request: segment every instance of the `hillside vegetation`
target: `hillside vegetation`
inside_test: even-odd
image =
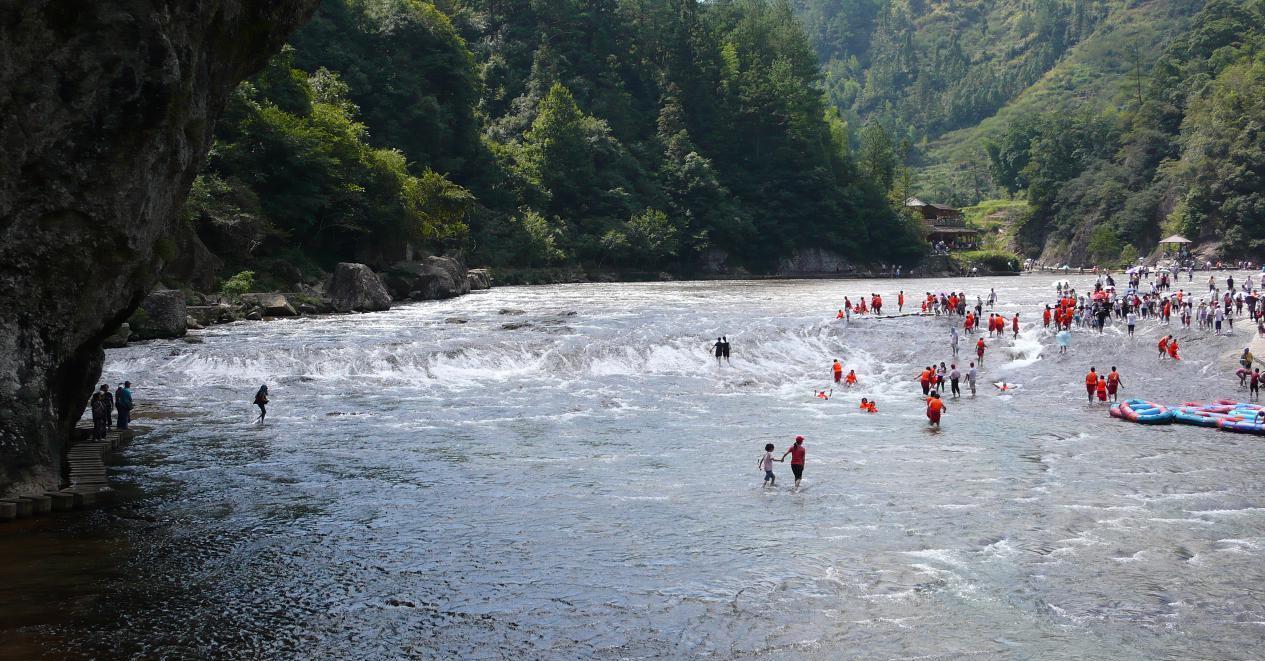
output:
[[[915,263],[926,249],[916,225],[887,199],[893,168],[868,164],[850,147],[848,127],[821,95],[819,61],[788,4],[758,0],[714,1],[576,0],[433,2],[429,0],[324,0],[315,17],[261,75],[239,87],[216,131],[216,142],[187,207],[188,224],[224,264],[224,275],[248,267],[289,283],[343,259],[386,264],[418,251],[462,250],[472,261],[500,266],[697,271],[707,264],[767,271],[802,247],[826,248],[862,263]]]

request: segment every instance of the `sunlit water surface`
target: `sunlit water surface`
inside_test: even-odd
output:
[[[199,333],[206,343],[154,342],[109,352],[105,381],[136,381],[140,410],[163,412],[154,432],[133,443],[117,476],[128,498],[112,511],[52,519],[7,536],[10,579],[0,608],[27,616],[14,631],[23,654],[251,658],[633,658],[701,656],[719,658],[1255,658],[1265,637],[1265,439],[1186,427],[1143,427],[1111,420],[1101,406],[1086,407],[1082,376],[1089,366],[1120,366],[1127,394],[1169,402],[1242,395],[1227,370],[1252,333],[1244,324],[1231,339],[1184,332],[1182,363],[1157,363],[1153,347],[1161,329],[1144,323],[1133,341],[1113,326],[1103,336],[1077,331],[1068,356],[1057,356],[1051,335],[1031,325],[1053,293],[1053,276],[992,279],[614,284],[497,289],[446,302],[407,305],[385,313],[227,325]],[[899,286],[911,299],[952,286],[985,296],[995,286],[1002,311],[1025,320],[1020,339],[991,340],[979,397],[950,402],[942,432],[928,431],[915,379],[925,364],[950,360],[947,322],[937,318],[854,319],[849,328],[832,319],[843,298],[881,291],[892,313]],[[796,433],[808,437],[804,489],[792,493],[789,465],[778,464],[778,488],[763,490],[756,460],[767,440],[784,450]],[[836,356],[861,376],[861,387],[824,402],[814,398]],[[256,427],[251,399],[261,382],[272,390],[267,425]],[[718,366],[708,351],[721,333],[733,343],[732,365]],[[1023,388],[1000,396],[987,383],[1003,378]],[[879,415],[860,414],[859,397],[877,398]]]

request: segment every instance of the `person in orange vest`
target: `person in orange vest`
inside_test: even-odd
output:
[[[898,299],[897,297],[898,305],[898,313],[903,312],[903,306],[905,299],[903,292],[901,289],[898,294]]]
[[[881,296],[875,293],[872,298],[872,308],[874,311],[875,315],[881,315],[882,301]]]
[[[969,334],[973,333],[973,329],[975,321],[974,316],[972,312],[968,312],[965,317],[964,326],[965,331]]]
[[[877,413],[876,402],[867,400],[867,398],[862,398],[859,408],[864,411],[870,413]]]
[[[1085,383],[1088,396],[1088,402],[1092,405],[1099,381],[1099,377],[1094,367],[1091,367],[1085,378]]]
[[[1050,325],[1052,314],[1050,306],[1047,304],[1043,313],[1043,327],[1049,327]]]
[[[845,385],[849,386],[856,385],[858,381],[855,371],[850,369],[845,379]]]
[[[832,369],[833,377],[835,383],[840,383],[842,379],[842,366],[838,359],[835,359],[832,365]]]
[[[1020,322],[1019,315],[1017,312],[1014,316],[1012,321],[1013,337],[1016,338],[1018,337],[1020,326]]]
[[[1173,338],[1170,334],[1160,339],[1158,346],[1159,359],[1163,360],[1166,356],[1170,340]]]
[[[1180,358],[1178,354],[1178,342],[1176,338],[1172,338],[1169,343],[1167,348],[1169,357],[1170,357],[1175,361],[1180,361]]]
[[[979,364],[982,367],[984,363],[984,357],[986,346],[983,338],[982,337],[977,341],[976,350]]]
[[[1105,403],[1108,397],[1107,388],[1107,382],[1106,378],[1100,378],[1097,383],[1096,388],[1096,393],[1099,401]]]
[[[1123,384],[1117,371],[1116,366],[1112,366],[1111,371],[1106,378],[1106,387],[1107,393],[1113,402],[1118,402],[1118,390]]]
[[[938,393],[931,393],[927,400],[927,406],[926,415],[931,426],[939,427],[942,414],[947,412],[947,408],[940,398]]]
[[[844,313],[842,309],[839,309],[837,315],[836,314],[836,319],[843,319],[844,317]]]
[[[934,373],[933,368],[927,367],[920,375],[918,379],[922,388],[924,396],[928,395],[930,391],[930,386]]]
[[[816,397],[825,400],[829,400],[833,393],[833,388],[828,390],[822,390],[816,391]]]

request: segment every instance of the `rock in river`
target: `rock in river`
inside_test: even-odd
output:
[[[140,306],[129,320],[131,331],[131,338],[138,340],[182,337],[186,333],[188,316],[184,294],[178,290],[156,290],[143,299]]]
[[[391,303],[391,296],[377,275],[367,266],[363,264],[342,262],[336,265],[328,292],[336,312],[347,312],[356,311],[360,312],[389,310]]]

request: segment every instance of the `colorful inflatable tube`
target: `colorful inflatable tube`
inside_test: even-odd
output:
[[[1168,424],[1174,420],[1174,411],[1157,403],[1138,399],[1130,399],[1114,406],[1109,409],[1110,416],[1141,424]]]

